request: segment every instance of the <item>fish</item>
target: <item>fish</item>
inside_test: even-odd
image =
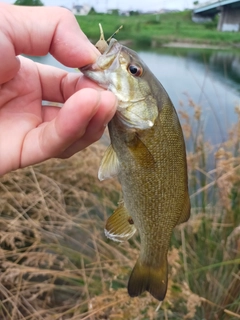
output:
[[[111,143],[105,153],[101,162],[98,174],[99,181],[114,177],[118,178],[122,188],[123,200],[119,202],[119,206],[108,219],[105,226],[105,235],[115,241],[120,242],[130,239],[138,229],[141,243],[139,257],[130,275],[128,283],[128,292],[131,297],[136,297],[147,291],[155,298],[160,301],[164,300],[167,291],[168,277],[168,266],[167,255],[173,230],[175,226],[188,220],[190,216],[190,201],[189,197],[186,152],[184,137],[177,113],[167,93],[159,81],[136,52],[121,44],[115,39],[111,39],[108,46],[95,62],[80,69],[85,76],[104,88],[113,92],[118,97],[118,105],[116,113],[108,125]]]

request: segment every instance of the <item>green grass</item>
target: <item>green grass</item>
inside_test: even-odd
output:
[[[123,29],[116,36],[118,40],[124,40],[129,39],[138,44],[142,44],[143,42],[148,45],[154,40],[159,44],[171,41],[188,41],[197,43],[214,44],[229,46],[235,43],[239,43],[239,32],[221,32],[216,30],[217,22],[202,24],[197,24],[191,21],[191,11],[183,11],[185,12],[163,14],[159,15],[140,15],[127,17],[115,15],[101,14],[97,14],[85,16],[78,16],[76,17],[82,29],[87,36],[95,42],[99,39],[99,32],[98,23],[102,24],[106,39],[121,25],[123,25]]]

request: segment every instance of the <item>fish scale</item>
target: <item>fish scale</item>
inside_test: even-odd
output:
[[[147,289],[156,299],[163,300],[167,290],[168,275],[167,254],[173,229],[177,224],[188,220],[190,213],[190,202],[188,192],[188,183],[185,144],[181,127],[175,110],[170,99],[161,84],[135,52],[121,45],[114,38],[108,47],[95,64],[84,67],[82,71],[86,76],[116,94],[119,104],[115,115],[108,125],[111,143],[104,156],[99,169],[99,176],[101,180],[111,177],[117,176],[122,186],[123,200],[106,223],[105,234],[114,241],[123,241],[128,239],[138,230],[141,242],[140,254],[130,276],[128,284],[128,291],[131,297],[138,296]]]

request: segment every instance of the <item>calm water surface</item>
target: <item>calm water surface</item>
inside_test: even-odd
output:
[[[174,55],[167,52],[139,52],[141,57],[154,72],[167,91],[177,110],[180,108],[180,104],[186,106],[185,110],[191,111],[187,106],[189,97],[202,108],[202,117],[204,124],[204,128],[205,140],[209,140],[213,143],[220,143],[226,139],[228,130],[236,120],[235,106],[240,105],[240,55],[224,52],[212,52],[192,51],[184,52],[184,54],[180,51]]]
[[[204,131],[205,139],[213,143],[221,143],[227,138],[227,134],[230,128],[236,121],[237,116],[234,111],[235,106],[240,105],[240,54],[232,52],[216,51],[185,50],[177,49],[171,50],[165,49],[156,51],[138,51],[139,55],[145,62],[164,86],[177,110],[181,109],[180,104],[184,105],[185,110],[191,113],[191,108],[188,107],[188,98],[190,98],[197,104],[202,107],[202,117],[204,124]],[[66,70],[76,72],[74,69],[70,69],[63,66],[49,55],[44,57],[34,57],[33,59],[38,62],[52,65],[66,69]]]

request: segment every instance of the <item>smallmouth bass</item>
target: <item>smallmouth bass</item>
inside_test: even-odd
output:
[[[188,183],[185,144],[182,131],[177,114],[171,101],[166,92],[158,80],[135,52],[112,39],[105,51],[96,62],[81,69],[85,76],[114,93],[117,97],[119,102],[116,114],[108,125],[111,142],[103,157],[98,174],[100,181],[117,175],[122,187],[123,200],[106,223],[105,232],[106,236],[115,241],[123,241],[128,239],[138,230],[140,235],[141,243],[140,255],[131,273],[128,284],[128,292],[131,297],[137,296],[146,290],[155,298],[162,301],[166,295],[168,278],[167,254],[173,229],[176,225],[188,220],[190,215],[190,203],[188,191]]]

